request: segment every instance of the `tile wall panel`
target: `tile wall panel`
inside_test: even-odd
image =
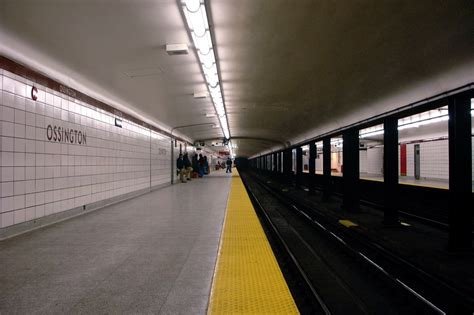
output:
[[[382,147],[372,147],[367,149],[367,172],[370,174],[378,175],[379,176],[383,176],[383,154],[384,148]]]
[[[115,127],[115,117],[109,113],[79,101],[71,97],[35,84],[38,90],[37,100],[33,101],[30,97],[32,82],[1,69],[0,79],[0,227],[5,227],[71,209],[143,189],[170,182],[170,166],[171,162],[170,139],[129,121],[123,119],[123,128]],[[53,137],[55,125],[57,132],[61,128],[62,132],[56,134],[56,142]],[[65,129],[69,131],[66,137]]]
[[[449,161],[448,140],[440,140],[436,141],[424,142],[420,144],[420,176],[427,178],[440,179],[449,180]]]
[[[162,184],[171,183],[171,143],[170,138],[164,137],[153,131],[152,130],[151,147],[151,186],[162,185]]]
[[[414,177],[414,144],[420,144],[420,177],[427,179],[432,179],[449,180],[449,161],[448,140],[439,140],[433,141],[407,144],[407,177]]]
[[[367,162],[367,150],[359,150],[359,172],[365,174],[366,174],[368,169]]]
[[[407,144],[406,147],[406,160],[407,166],[406,164],[407,172],[406,177],[414,177],[414,144]]]

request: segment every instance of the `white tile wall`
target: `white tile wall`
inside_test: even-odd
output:
[[[315,165],[316,171],[316,173],[321,174],[323,173],[323,150],[324,149],[317,147],[317,152]]]
[[[359,172],[362,173],[367,173],[367,150],[359,150]]]
[[[442,140],[438,141],[425,142],[420,144],[420,177],[439,179],[449,179],[449,159],[448,140]]]
[[[440,179],[449,180],[449,161],[448,140],[437,140],[439,141],[421,142],[420,145],[420,177],[427,179]],[[417,143],[407,144],[407,177],[414,177],[414,145]]]
[[[169,183],[171,178],[171,158],[170,139],[126,120],[123,121],[123,128],[119,128],[114,125],[114,116],[104,111],[42,86],[35,84],[38,89],[38,100],[34,101],[28,98],[32,83],[3,69],[0,74],[0,227],[5,227],[121,195],[160,184]],[[49,124],[83,131],[86,135],[86,145],[47,141],[46,129]]]
[[[378,175],[382,176],[383,174],[383,153],[384,149],[382,145],[381,147],[374,147],[368,148],[367,153],[367,172],[370,174]]]

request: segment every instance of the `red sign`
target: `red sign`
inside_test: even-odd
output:
[[[225,151],[219,151],[218,154],[221,155],[229,155],[229,152]]]

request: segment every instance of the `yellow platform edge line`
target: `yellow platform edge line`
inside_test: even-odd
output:
[[[339,223],[343,225],[348,228],[357,226],[359,225],[349,220],[345,219],[343,220],[339,220]]]
[[[300,314],[285,280],[248,195],[239,175],[235,170],[231,180],[231,184],[220,242],[208,306],[207,314]]]

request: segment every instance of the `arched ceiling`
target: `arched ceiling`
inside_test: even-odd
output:
[[[235,138],[238,155],[249,156],[321,133],[474,81],[474,2],[470,0],[369,1],[259,0],[208,0],[208,5],[219,64],[231,135]],[[170,130],[175,127],[203,123],[218,123],[216,118],[204,116],[213,111],[210,99],[194,99],[192,93],[206,89],[195,53],[173,57],[166,54],[164,46],[171,43],[191,43],[177,0],[66,1],[0,0],[0,52],[25,61],[36,61],[35,66],[53,70],[68,77],[72,83],[80,84]],[[180,133],[194,140],[221,137],[220,129],[205,126],[178,129]]]

